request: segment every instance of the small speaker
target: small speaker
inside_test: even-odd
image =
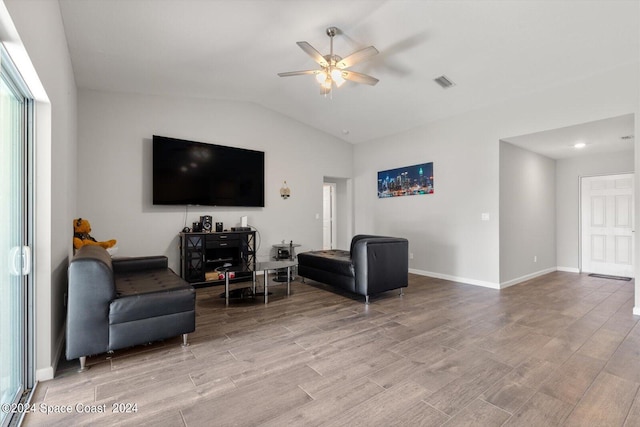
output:
[[[200,217],[200,222],[202,227],[202,231],[207,232],[211,232],[212,230],[212,216],[208,215],[206,215]]]
[[[222,232],[223,230],[223,223],[221,222],[216,222],[215,227],[215,231],[218,232]]]

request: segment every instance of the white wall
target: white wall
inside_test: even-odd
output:
[[[549,158],[515,146],[509,143],[500,142],[500,282],[501,288],[521,282],[556,269],[556,162]]]
[[[118,256],[163,254],[169,257],[171,267],[179,272],[178,232],[204,214],[212,214],[214,222],[223,221],[225,229],[238,224],[242,215],[247,215],[249,223],[260,231],[261,243],[258,258],[268,258],[272,244],[291,240],[302,245],[297,252],[322,247],[322,220],[314,217],[322,212],[322,189],[324,176],[350,177],[352,170],[352,146],[300,123],[251,103],[122,94],[79,90],[78,170],[78,208],[75,215],[91,220],[92,236],[99,240],[118,239]],[[265,208],[189,207],[187,215],[184,207],[153,206],[151,200],[151,139],[153,134],[265,151]],[[291,191],[291,198],[284,200],[280,196],[279,191],[285,179]],[[238,173],[242,172],[242,165],[238,165]]]
[[[557,212],[557,266],[561,270],[578,272],[580,267],[579,249],[580,245],[580,231],[579,227],[580,209],[580,177],[610,174],[634,172],[634,154],[632,150],[623,152],[583,156],[567,159],[561,159],[556,162],[556,172],[557,192],[556,196]]]
[[[355,146],[354,158],[355,232],[389,234],[407,237],[415,259],[409,261],[412,271],[496,288],[500,287],[499,233],[499,140],[510,136],[527,134],[637,112],[639,108],[638,62],[562,85],[518,99],[428,124],[419,128]],[[430,161],[434,161],[435,194],[378,200],[376,194],[376,171]],[[482,212],[490,213],[490,221],[481,221]],[[464,90],[464,81],[457,86],[448,90]]]
[[[491,129],[484,129],[484,124],[472,115],[465,115],[377,141],[356,146],[355,158],[356,233],[367,233],[407,237],[414,259],[409,261],[410,269],[415,272],[483,285],[492,286],[498,282],[498,143],[499,137],[477,138],[466,129],[483,129],[484,136],[491,133]],[[381,199],[377,199],[377,171],[426,162],[434,162],[434,194]],[[484,222],[480,221],[482,212],[490,213],[492,221]]]
[[[46,0],[19,1],[15,0],[3,0],[30,60],[37,74],[32,76],[28,72],[29,64],[23,64],[21,70],[37,99],[36,110],[35,153],[36,159],[35,268],[36,380],[52,379],[62,348],[64,336],[66,278],[67,265],[71,250],[71,221],[76,201],[76,88],[58,3]]]

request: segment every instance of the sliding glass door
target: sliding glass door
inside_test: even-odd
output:
[[[7,425],[13,415],[12,405],[19,402],[25,390],[29,388],[29,329],[28,318],[29,284],[32,258],[29,245],[30,211],[30,154],[29,145],[30,107],[31,103],[25,93],[24,88],[4,49],[0,45],[0,248],[0,405],[0,425]]]

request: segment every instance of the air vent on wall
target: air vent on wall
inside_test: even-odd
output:
[[[440,85],[443,89],[449,88],[455,85],[455,83],[450,80],[450,79],[443,75],[442,76],[435,78],[434,81]]]
[[[622,140],[629,140],[634,139],[634,135],[626,135],[621,137]]]

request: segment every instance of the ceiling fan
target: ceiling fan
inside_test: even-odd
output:
[[[330,27],[326,29],[326,33],[330,38],[330,53],[327,55],[323,55],[306,41],[297,42],[297,45],[321,66],[321,69],[277,73],[281,77],[314,74],[321,87],[320,93],[324,95],[329,94],[334,84],[338,87],[342,86],[346,80],[371,85],[377,84],[379,80],[371,76],[346,69],[366,59],[379,53],[377,49],[373,46],[369,46],[355,52],[344,58],[334,54],[333,49],[333,37],[340,31],[335,27]]]

